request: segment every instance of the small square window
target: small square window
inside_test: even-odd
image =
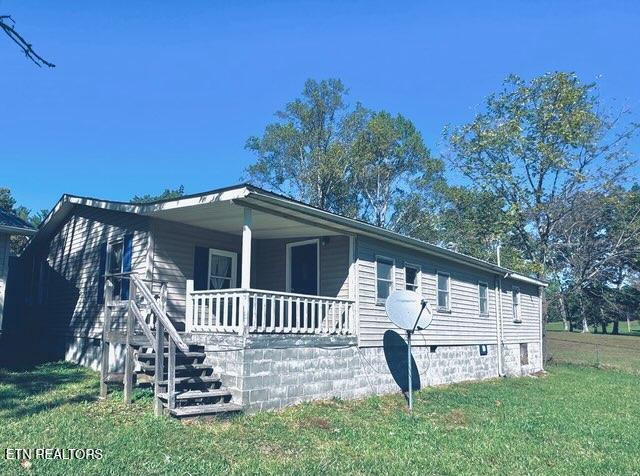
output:
[[[480,282],[478,286],[479,292],[479,314],[482,316],[486,316],[489,314],[488,301],[488,284]]]
[[[376,260],[376,301],[379,303],[383,303],[390,294],[393,289],[393,275],[394,261],[389,259],[378,257]]]
[[[437,273],[437,297],[438,309],[446,311],[450,310],[450,275],[443,273]]]
[[[411,291],[418,292],[419,294],[420,288],[420,269],[416,266],[405,264],[405,289]]]
[[[521,365],[528,365],[529,363],[528,348],[528,344],[526,343],[521,343],[520,346],[520,361]]]
[[[521,322],[521,317],[520,294],[520,290],[516,287],[512,287],[512,299],[513,307],[512,305],[513,319],[516,322]]]

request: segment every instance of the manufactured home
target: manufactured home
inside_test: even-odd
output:
[[[103,395],[110,380],[123,377],[126,399],[135,383],[148,382],[156,391],[156,411],[182,416],[238,410],[253,411],[279,408],[311,399],[348,398],[406,390],[406,336],[387,319],[384,299],[396,288],[420,292],[433,310],[433,324],[413,337],[414,388],[477,379],[526,375],[542,369],[542,295],[545,283],[493,264],[324,210],[245,184],[141,205],[64,194],[23,253],[24,265],[32,270],[24,315],[31,333],[39,330],[48,344],[67,360],[102,370]]]

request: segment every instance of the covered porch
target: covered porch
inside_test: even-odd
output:
[[[158,205],[149,215],[154,218],[152,229],[152,271],[149,275],[155,286],[167,285],[167,310],[172,320],[184,323],[184,331],[191,334],[212,333],[244,335],[257,334],[355,335],[356,331],[357,311],[355,303],[355,238],[344,231],[285,210],[269,207],[244,197],[230,196],[221,193],[203,200],[186,199]]]

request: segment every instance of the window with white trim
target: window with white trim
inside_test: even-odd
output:
[[[393,289],[394,285],[393,272],[394,274],[394,262],[392,259],[381,257],[376,257],[376,303],[384,303],[386,299],[390,294]]]
[[[118,239],[108,243],[107,250],[107,264],[106,266],[107,274],[120,274],[124,272],[124,243],[123,239]],[[111,278],[113,289],[112,299],[116,300],[121,299],[122,295],[123,279],[121,276]]]
[[[411,291],[415,292],[420,293],[420,284],[421,270],[419,266],[409,264],[405,262],[405,289]]]
[[[208,289],[228,289],[236,287],[236,269],[237,253],[214,249],[209,249],[209,256],[208,281]]]
[[[488,299],[488,284],[484,282],[478,282],[479,298],[479,314],[482,316],[486,316],[489,314]]]
[[[439,310],[448,311],[450,310],[450,275],[447,273],[437,272],[437,302]]]
[[[521,322],[521,316],[520,293],[520,289],[516,287],[512,287],[512,298],[513,320],[516,322]]]

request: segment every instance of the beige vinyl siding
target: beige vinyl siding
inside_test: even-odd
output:
[[[253,286],[259,289],[286,291],[286,245],[290,243],[306,241],[314,237],[307,238],[275,239],[254,240],[253,262],[252,266]],[[320,253],[320,294],[324,296],[337,297],[348,299],[349,295],[348,281],[349,261],[349,238],[345,236],[331,236],[325,238],[324,243],[322,238],[319,239]]]
[[[421,271],[421,292],[435,311],[433,321],[429,329],[417,333],[415,341],[417,345],[496,344],[496,303],[493,276],[455,263],[449,263],[437,258],[367,238],[357,239],[359,318],[360,346],[381,346],[385,331],[392,329],[403,333],[387,319],[383,305],[377,305],[375,301],[375,258],[377,254],[395,260],[395,289],[404,289],[405,281],[404,264],[420,265]],[[451,313],[437,312],[436,291],[436,274],[439,270],[450,274],[450,285]],[[479,316],[478,280],[489,284],[488,295],[489,316]]]
[[[504,280],[502,293],[504,321],[503,326],[505,343],[515,343],[538,342],[540,337],[540,332],[539,297],[537,288],[535,286],[510,280]],[[512,290],[514,286],[519,288],[520,292],[520,313],[521,322],[514,322],[512,303]]]
[[[186,279],[194,279],[194,256],[196,247],[213,248],[237,253],[237,282],[232,287],[238,287],[241,279],[241,237],[239,236],[164,220],[153,220],[152,225],[153,246],[151,251],[152,277],[154,284],[154,291],[158,292],[160,288],[160,283],[166,283],[168,294],[167,311],[170,318],[175,322],[185,322]]]
[[[81,206],[76,206],[45,246],[33,251],[31,259],[38,263],[41,257],[45,257],[49,268],[46,283],[46,298],[43,304],[33,303],[33,312],[39,313],[46,318],[50,330],[57,334],[90,337],[99,336],[102,330],[103,316],[103,305],[98,303],[98,290],[100,279],[100,253],[103,243],[124,237],[128,233],[133,234],[132,249],[132,272],[145,273],[148,235],[148,218],[137,215]]]

